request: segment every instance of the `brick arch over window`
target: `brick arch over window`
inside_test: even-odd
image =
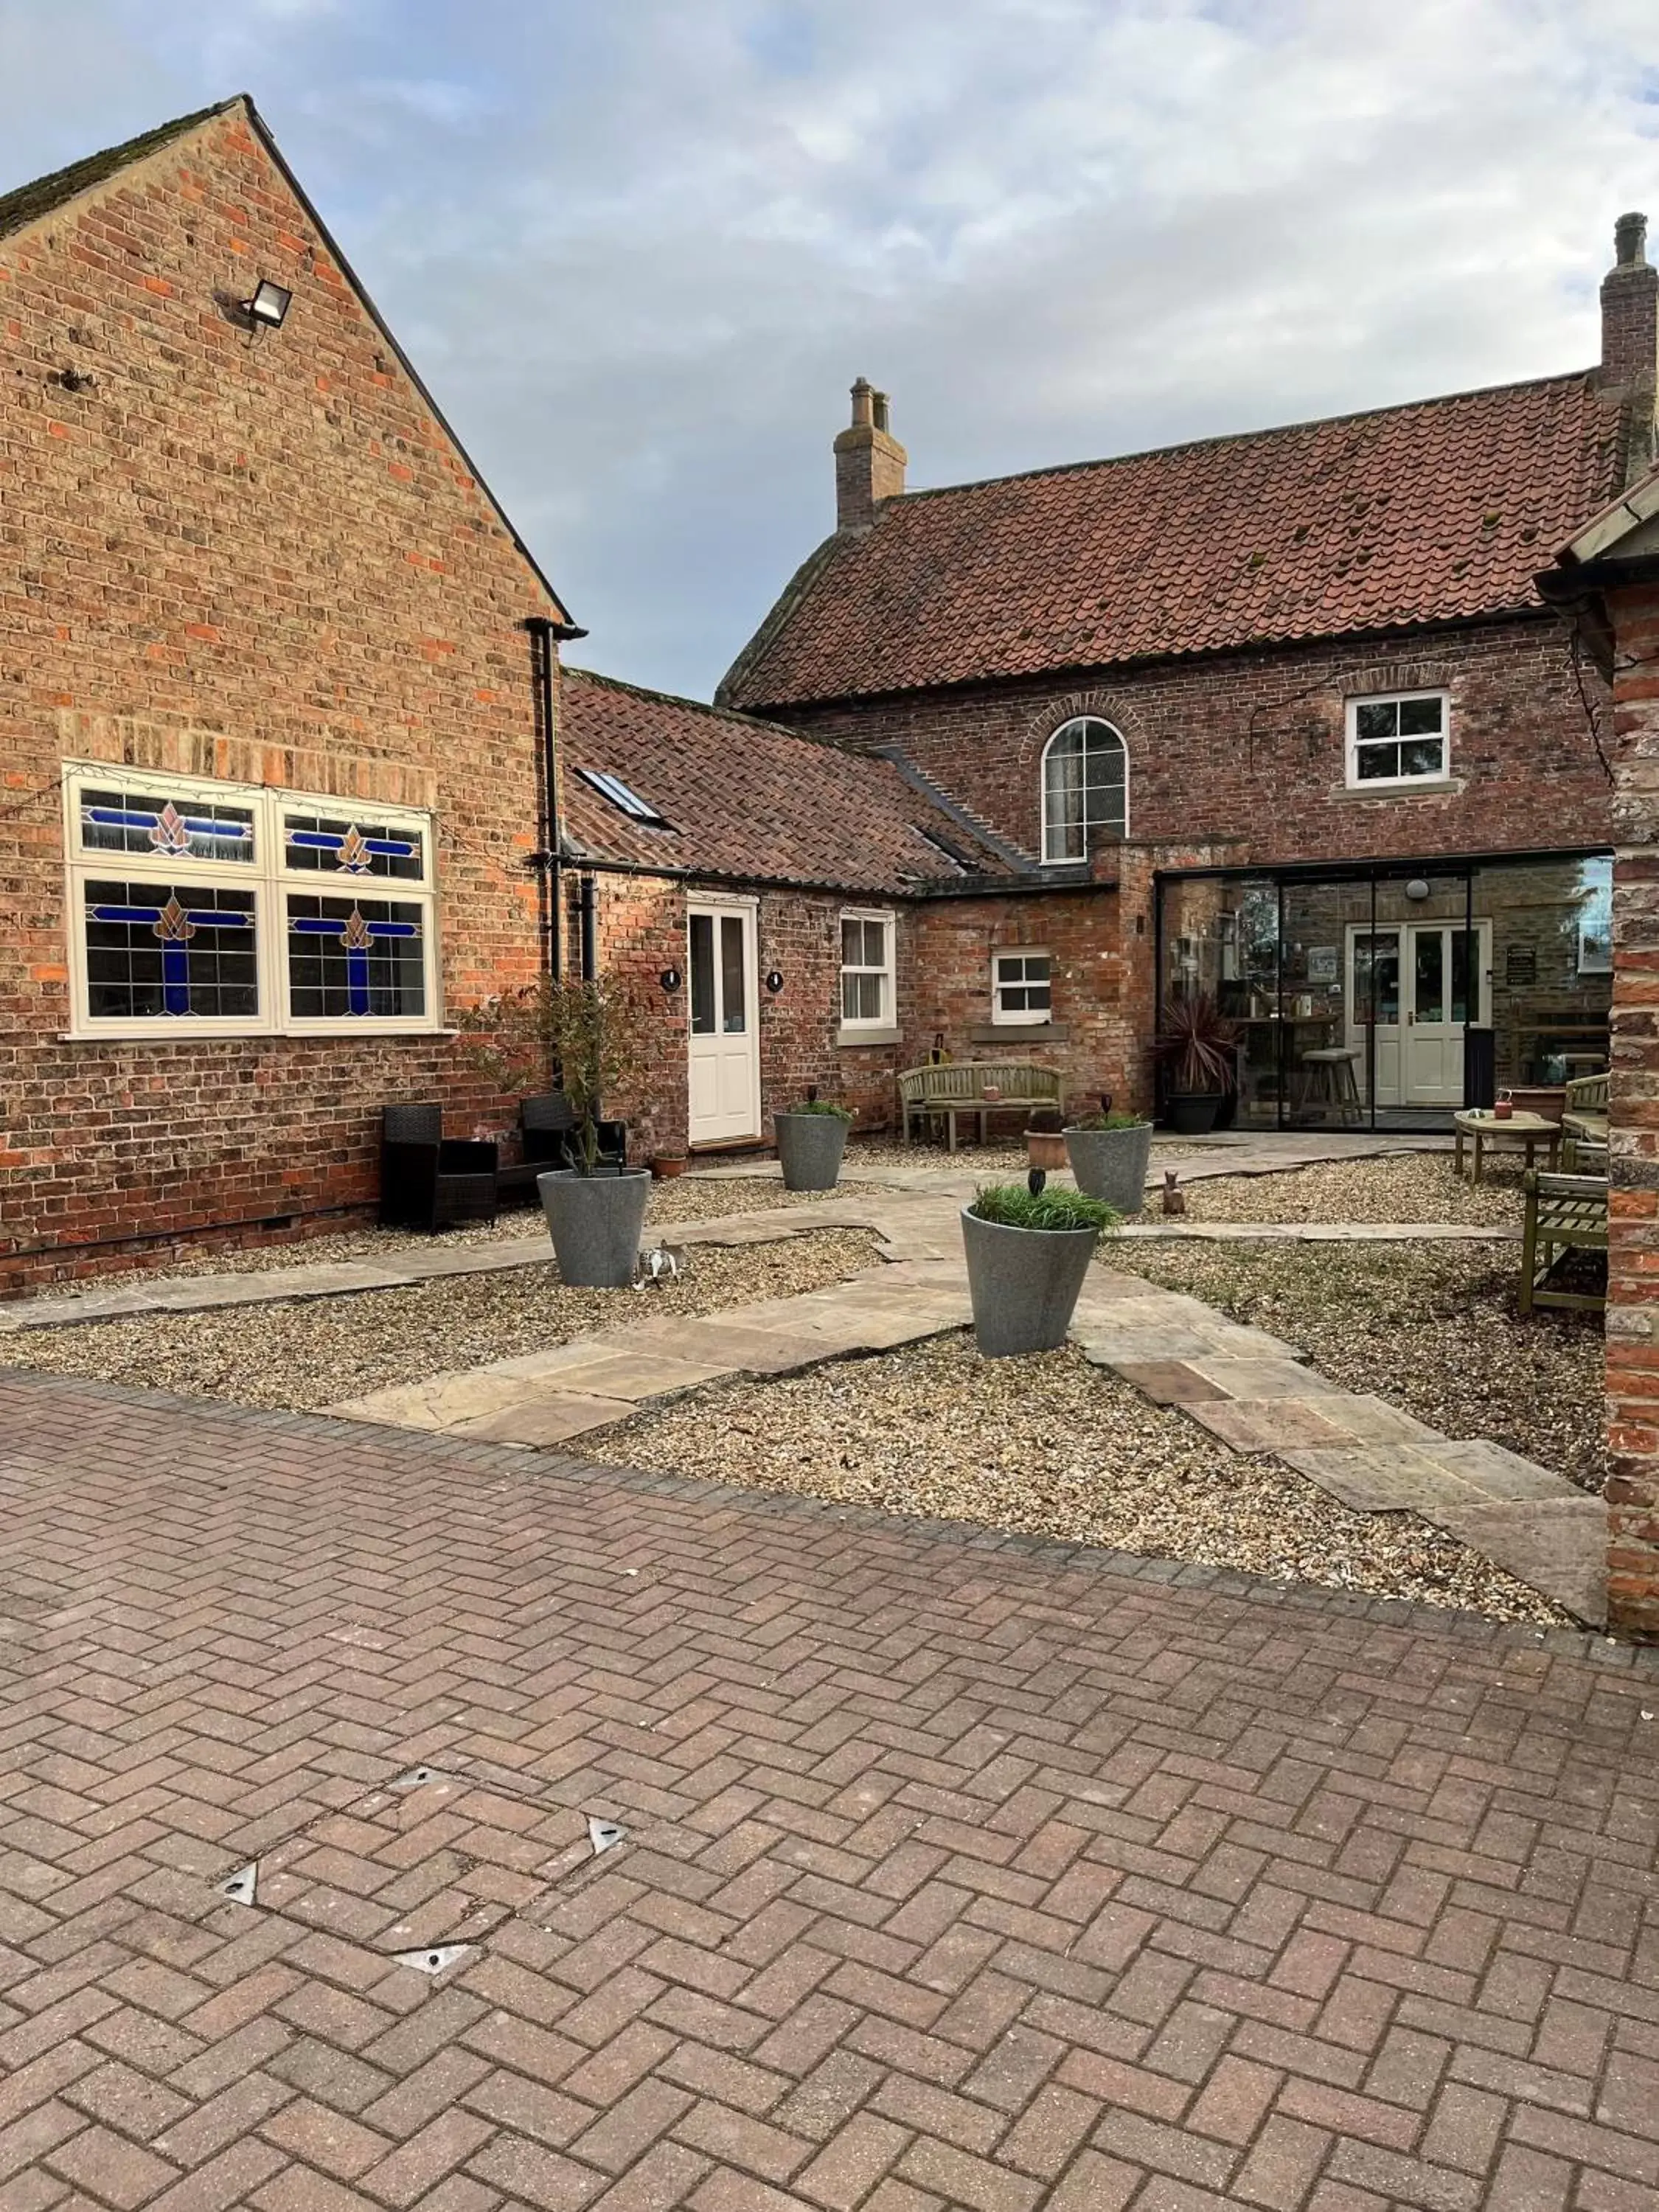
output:
[[[1040,769],[1041,854],[1045,865],[1086,860],[1091,832],[1101,831],[1123,838],[1128,830],[1128,748],[1121,729],[1100,714],[1085,712],[1070,714],[1052,731],[1042,748]]]

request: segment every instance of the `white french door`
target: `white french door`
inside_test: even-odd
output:
[[[688,908],[688,969],[690,987],[689,1087],[689,1140],[694,1146],[759,1137],[761,1109],[756,963],[756,911],[752,904],[696,904]]]
[[[1490,1022],[1491,923],[1482,921],[1470,931],[1460,924],[1436,921],[1349,927],[1347,946],[1347,1042],[1362,1054],[1355,1067],[1363,1095],[1368,1077],[1367,1031],[1373,1039],[1375,1103],[1379,1106],[1462,1106],[1464,1096],[1464,1044],[1467,1027]]]

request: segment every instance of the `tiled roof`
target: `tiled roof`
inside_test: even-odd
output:
[[[884,760],[854,756],[771,724],[635,687],[581,669],[562,671],[558,729],[567,842],[574,855],[643,863],[733,881],[769,878],[892,896],[1007,871],[1002,858]],[[655,830],[633,819],[586,782],[582,769],[616,776],[672,826]]]
[[[833,537],[803,567],[717,693],[734,706],[779,710],[791,704],[1429,623],[1535,605],[1529,580],[1547,553],[1619,489],[1624,419],[1587,372],[896,498],[885,501],[868,533]]]
[[[236,103],[229,100],[163,125],[113,147],[86,157],[62,169],[0,195],[0,237],[51,212],[82,191],[106,182],[123,167],[144,158]]]

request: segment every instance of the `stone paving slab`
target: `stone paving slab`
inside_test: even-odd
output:
[[[640,1410],[630,1400],[595,1395],[574,1389],[531,1384],[516,1392],[507,1403],[495,1403],[492,1409],[465,1416],[454,1414],[425,1422],[404,1421],[402,1425],[531,1448],[547,1448],[629,1419]],[[380,1413],[356,1418],[388,1419],[390,1414]]]
[[[1328,1380],[1305,1364],[1289,1358],[1206,1356],[1191,1363],[1199,1375],[1218,1387],[1228,1398],[1253,1401],[1330,1395],[1347,1396],[1342,1386]]]
[[[1425,1610],[588,1465],[555,1455],[16,1374],[0,1376],[0,1870],[3,2202],[22,2212],[1643,2212],[1659,2185],[1659,2071],[1652,1947],[1659,1867],[1658,1657]],[[465,1929],[472,1948],[435,1977],[391,1960],[397,1930],[434,1939]],[[213,1885],[269,1857],[269,1900],[235,1905]],[[583,1840],[592,1816],[625,1832],[597,1861]],[[421,1764],[458,1781],[390,1788]]]
[[[1354,1441],[1354,1432],[1331,1409],[1341,1401],[1310,1397],[1280,1397],[1253,1401],[1226,1399],[1188,1401],[1182,1409],[1194,1421],[1237,1453],[1280,1455],[1286,1446],[1339,1446]]]
[[[1444,1471],[1439,1462],[1407,1445],[1392,1445],[1280,1448],[1277,1456],[1354,1511],[1401,1511],[1416,1510],[1429,1485],[1444,1485]]]
[[[1438,1524],[1533,1588],[1545,1590],[1579,1619],[1600,1626],[1607,1618],[1607,1514],[1602,1502],[1577,1494],[1568,1498],[1437,1506],[1434,1517]]]

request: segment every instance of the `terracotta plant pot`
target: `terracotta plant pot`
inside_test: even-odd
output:
[[[653,1155],[650,1163],[651,1174],[655,1180],[666,1180],[677,1178],[684,1173],[688,1165],[687,1156],[684,1154],[665,1153]]]
[[[1048,1171],[1065,1168],[1069,1163],[1065,1137],[1062,1133],[1036,1131],[1027,1131],[1028,1161],[1030,1167]]]

